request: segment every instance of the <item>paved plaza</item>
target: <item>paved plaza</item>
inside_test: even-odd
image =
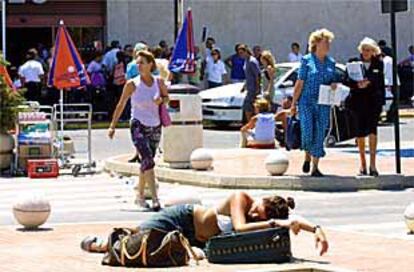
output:
[[[32,180],[24,178],[17,180],[1,179],[2,187],[0,198],[0,218],[3,225],[0,229],[0,271],[45,271],[124,271],[124,268],[108,268],[100,265],[101,255],[83,253],[78,245],[84,236],[95,233],[105,236],[113,226],[133,226],[149,217],[153,213],[141,213],[134,210],[132,203],[133,195],[129,178],[111,178],[106,173],[92,177],[73,178],[69,176],[63,176],[56,180]],[[312,263],[327,264],[359,271],[412,271],[413,267],[408,260],[414,257],[414,236],[408,235],[402,216],[404,209],[414,198],[414,189],[408,189],[401,191],[367,191],[348,193],[322,193],[295,191],[247,190],[255,197],[276,193],[285,196],[293,196],[298,204],[295,212],[327,228],[327,234],[331,243],[331,249],[328,255],[319,258],[313,247],[312,235],[305,234],[292,238],[294,256],[299,259],[304,259]],[[28,190],[43,192],[51,200],[52,212],[48,222],[42,231],[34,232],[22,232],[14,221],[11,210],[12,204],[18,195]],[[217,201],[229,195],[233,190],[206,188],[162,183],[160,187],[161,201],[181,196],[200,196],[204,205],[215,205]],[[200,267],[193,265],[187,268],[165,269],[163,271],[239,271],[255,269],[274,269],[278,265],[253,265],[219,266],[202,262]],[[395,263],[401,264],[396,268]]]

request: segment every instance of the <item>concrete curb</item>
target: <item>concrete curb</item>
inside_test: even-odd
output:
[[[286,190],[296,190],[326,192],[340,192],[364,190],[401,190],[407,188],[414,187],[414,177],[411,176],[407,177],[402,175],[383,175],[377,178],[371,177],[337,176],[330,175],[323,178],[315,178],[307,176],[255,176],[219,175],[209,171],[198,171],[190,169],[172,169],[164,167],[156,167],[155,171],[157,179],[162,182],[185,184],[206,187],[240,189],[263,189]],[[116,172],[123,175],[139,175],[139,165],[118,161],[126,155],[121,155],[109,158],[105,162],[104,169],[109,172]]]

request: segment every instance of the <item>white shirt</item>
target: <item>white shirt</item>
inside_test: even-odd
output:
[[[106,66],[107,70],[112,71],[114,67],[117,63],[117,56],[116,58],[117,52],[121,49],[117,48],[113,48],[105,54],[103,59],[102,64]]]
[[[290,62],[300,62],[302,57],[302,54],[301,53],[297,53],[299,54],[297,55],[292,52],[290,52],[288,56],[289,63]]]
[[[41,82],[40,76],[44,75],[44,71],[42,65],[39,61],[33,60],[29,60],[21,66],[19,68],[18,72],[19,76],[25,78],[25,83],[32,82]]]
[[[393,61],[392,57],[388,56],[386,56],[383,58],[384,68],[384,82],[386,87],[388,86],[392,86],[393,84]],[[397,83],[398,87],[400,85],[400,81],[397,74]]]
[[[206,62],[212,61],[213,59],[211,53],[211,49],[207,48],[205,50],[205,58]]]
[[[223,75],[227,73],[223,61],[219,60],[216,63],[212,60],[207,60],[207,77],[208,81],[211,81],[217,83],[222,83],[223,79],[222,78]]]

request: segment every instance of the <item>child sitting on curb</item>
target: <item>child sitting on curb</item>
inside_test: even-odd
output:
[[[276,117],[274,113],[270,112],[270,105],[267,99],[261,98],[257,98],[254,104],[256,115],[252,117],[250,121],[240,129],[241,133],[241,140],[240,147],[244,148],[250,145],[253,146],[274,146],[275,141],[275,137]]]

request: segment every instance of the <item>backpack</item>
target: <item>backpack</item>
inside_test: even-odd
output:
[[[103,87],[106,85],[106,81],[104,75],[101,71],[96,71],[98,72],[92,72],[91,75],[91,85],[96,88]]]
[[[118,86],[123,85],[126,83],[125,71],[125,67],[123,63],[121,62],[119,63],[118,63],[114,66],[113,79],[113,83]]]

